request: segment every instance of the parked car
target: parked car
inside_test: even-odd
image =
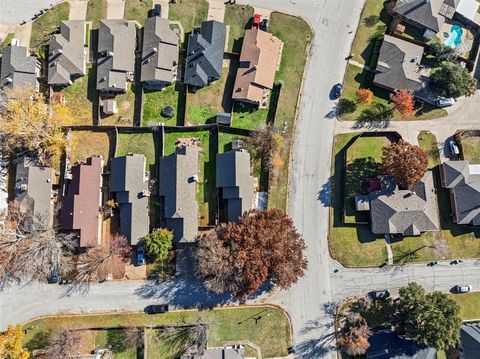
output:
[[[161,15],[161,5],[159,4],[155,4],[153,9],[152,12],[152,16],[160,17]]]
[[[439,263],[436,261],[431,261],[433,262],[429,262],[428,265],[428,266],[432,266],[432,267],[437,265]]]
[[[472,290],[472,286],[470,285],[456,285],[453,290],[454,292],[459,294],[466,293],[470,292]]]
[[[169,308],[169,305],[167,304],[158,304],[156,305],[149,305],[143,309],[146,314],[159,314],[168,312]]]
[[[456,140],[451,139],[448,141],[448,145],[452,154],[457,155],[459,155],[459,149],[455,141]]]
[[[59,283],[61,279],[60,276],[60,272],[55,270],[48,276],[47,281],[50,284],[54,284]]]
[[[252,27],[253,28],[258,28],[260,24],[261,19],[261,15],[259,14],[254,14],[253,18]]]
[[[374,300],[383,300],[388,298],[389,296],[390,298],[390,292],[387,290],[381,290],[379,291],[373,291],[369,293],[370,298]]]
[[[336,99],[340,98],[340,97],[342,94],[343,87],[342,84],[338,83],[339,84],[334,85],[332,90],[333,96]]]
[[[144,247],[143,245],[139,245],[137,246],[136,255],[136,264],[137,266],[141,266],[145,265],[145,252]]]
[[[439,107],[447,107],[451,106],[455,103],[455,99],[453,98],[448,98],[440,97],[435,100],[435,104]]]
[[[259,28],[261,30],[267,32],[268,30],[268,21],[267,19],[263,19],[260,23]]]

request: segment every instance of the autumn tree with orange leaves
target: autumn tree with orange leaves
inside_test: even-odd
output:
[[[364,355],[369,347],[369,338],[372,334],[365,319],[359,313],[349,313],[345,319],[345,322],[337,338],[337,343],[340,349],[350,356]]]
[[[360,89],[356,91],[356,99],[357,103],[362,104],[369,104],[372,102],[373,96],[373,92],[369,89]]]
[[[390,98],[394,106],[394,110],[396,110],[402,118],[412,117],[415,113],[414,106],[414,99],[413,95],[406,90],[400,90],[390,95]]]
[[[236,298],[243,298],[254,293],[262,284],[268,281],[281,288],[288,288],[304,275],[307,265],[307,261],[303,254],[305,247],[304,240],[293,225],[293,221],[282,211],[274,209],[262,212],[254,210],[241,217],[238,223],[230,223],[219,226],[201,238],[196,249],[195,256],[197,263],[197,276],[204,279],[206,288],[218,293],[231,292]]]

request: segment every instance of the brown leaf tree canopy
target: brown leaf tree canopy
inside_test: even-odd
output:
[[[382,161],[382,173],[393,176],[400,187],[405,188],[410,188],[423,177],[428,167],[428,156],[420,147],[410,144],[403,140],[401,140],[396,143],[393,143],[383,148]]]
[[[345,322],[338,336],[337,343],[341,350],[345,351],[349,355],[353,356],[360,355],[364,355],[369,347],[369,338],[372,334],[365,319],[359,313],[350,313],[346,318]]]
[[[292,220],[280,210],[272,209],[264,212],[254,210],[244,215],[239,222],[222,225],[202,237],[199,242],[195,254],[198,266],[197,275],[205,280],[206,287],[218,293],[231,291],[237,298],[242,298],[255,292],[264,282],[269,281],[282,288],[287,288],[303,276],[307,266],[307,261],[302,253],[305,248],[304,240],[294,226]]]

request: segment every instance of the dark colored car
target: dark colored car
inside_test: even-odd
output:
[[[150,305],[144,308],[144,312],[147,314],[159,314],[168,312],[169,308],[169,305],[167,304],[159,304],[155,305]]]
[[[341,97],[343,88],[342,84],[339,83],[335,85],[334,86],[332,90],[334,98],[337,99]]]
[[[61,279],[60,277],[60,273],[58,271],[54,271],[48,276],[47,281],[50,284],[54,284],[59,283]]]
[[[137,245],[136,256],[136,264],[137,266],[141,266],[145,265],[145,252],[144,247],[143,245],[139,245],[138,247]]]
[[[268,21],[267,19],[263,19],[260,23],[259,28],[261,30],[267,32],[268,30]]]
[[[390,292],[387,290],[383,290],[379,291],[373,291],[369,293],[370,297],[374,300],[382,300],[386,299],[390,297]]]

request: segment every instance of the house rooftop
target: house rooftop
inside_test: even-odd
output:
[[[435,349],[431,348],[425,348],[420,346],[413,341],[398,337],[395,333],[389,332],[376,332],[369,339],[370,346],[367,350],[366,359],[437,359],[437,353]]]
[[[398,0],[394,8],[394,12],[401,15],[411,21],[419,24],[436,32],[439,32],[442,26],[445,22],[445,17],[439,14],[440,11],[444,3],[444,0]]]
[[[48,61],[49,61],[48,70],[48,84],[63,86],[70,85],[75,78],[85,75],[86,58],[85,51],[85,40],[86,28],[84,20],[71,20],[67,21],[62,21],[60,27],[60,34],[55,34],[51,36],[49,44]]]
[[[35,57],[29,55],[26,47],[15,45],[10,45],[5,48],[2,51],[0,74],[0,88],[14,90],[26,88],[33,89],[35,90],[37,85],[37,74],[36,76],[37,60]]]
[[[133,154],[112,159],[111,164],[110,191],[115,193],[115,198],[120,210],[120,233],[128,239],[131,245],[137,245],[140,239],[146,236],[149,232],[148,181],[145,174],[146,157],[142,154]]]
[[[468,324],[461,327],[460,332],[460,344],[459,346],[464,359],[472,359],[477,358],[480,351],[480,324]]]

